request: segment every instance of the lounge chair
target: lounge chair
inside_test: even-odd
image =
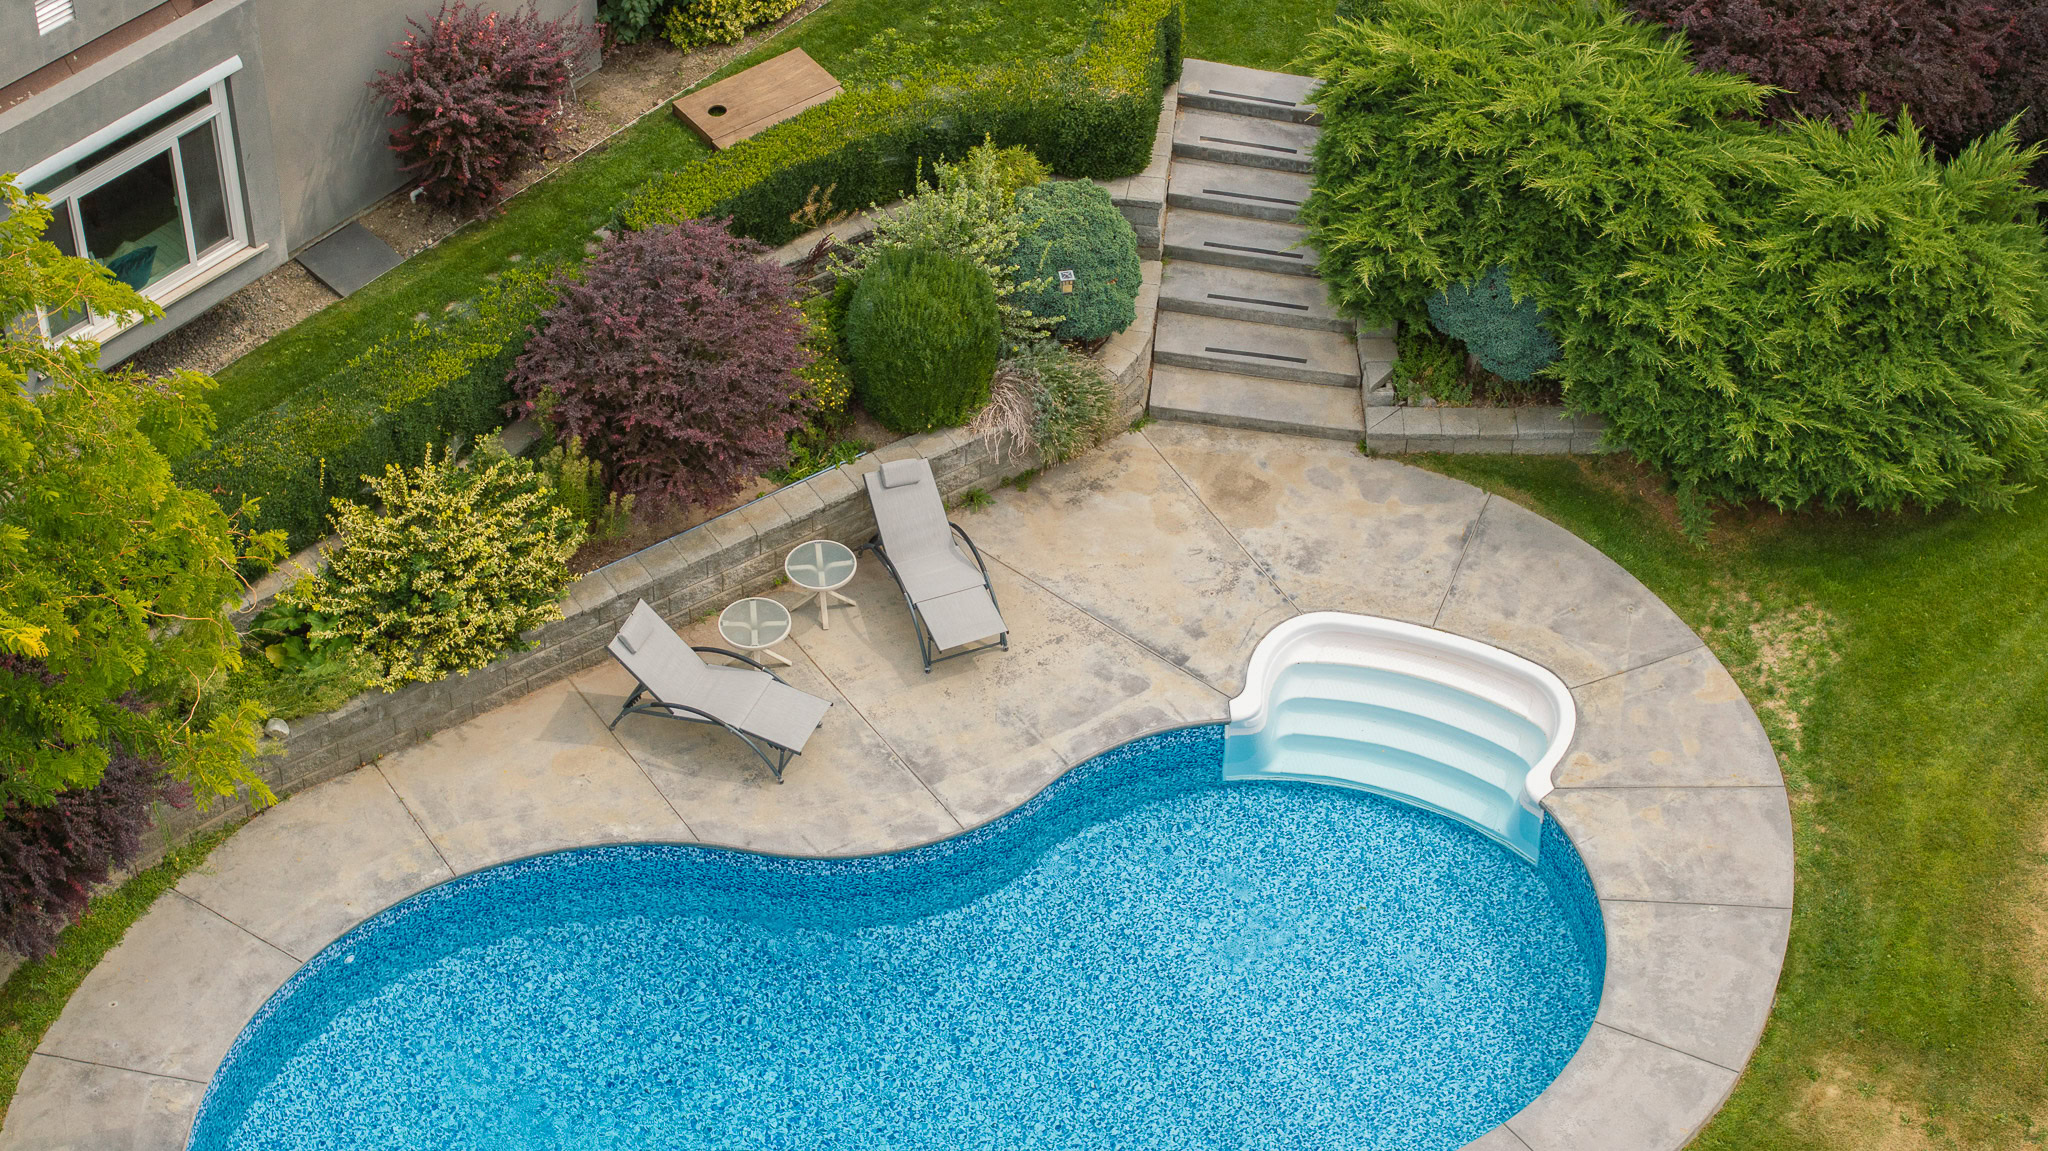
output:
[[[721,726],[746,743],[767,764],[779,784],[789,759],[799,753],[832,704],[787,685],[774,672],[747,656],[721,648],[687,645],[644,600],[640,601],[607,649],[637,679],[637,687],[609,726],[614,729],[628,714],[643,713]],[[698,653],[718,654],[739,660],[751,667],[714,666],[703,662]]]
[[[928,461],[919,457],[887,462],[864,478],[878,525],[878,534],[861,549],[875,552],[901,590],[910,609],[927,674],[934,663],[994,647],[1008,649],[1008,633],[980,553],[963,528],[949,522]],[[939,652],[984,640],[988,641],[942,657]]]

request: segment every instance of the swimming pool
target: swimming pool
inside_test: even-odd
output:
[[[1591,1027],[1605,963],[1597,910],[1579,858],[1549,820],[1536,865],[1469,826],[1368,793],[1296,782],[1223,781],[1221,726],[1146,736],[1078,766],[1021,809],[965,835],[912,851],[846,860],[803,860],[679,846],[611,846],[543,856],[460,877],[377,915],[309,961],[259,1012],[223,1062],[204,1100],[189,1146],[202,1151],[745,1148],[1457,1148],[1519,1110],[1555,1077]]]

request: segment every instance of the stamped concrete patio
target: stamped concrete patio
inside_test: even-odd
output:
[[[1278,621],[1307,610],[1349,610],[1428,624],[1497,644],[1550,667],[1570,684],[1581,710],[1577,740],[1547,806],[1587,860],[1605,917],[1610,961],[1597,1024],[1559,1080],[1521,1113],[1471,1146],[1487,1151],[1681,1147],[1725,1098],[1760,1035],[1781,966],[1793,892],[1790,815],[1773,750],[1736,685],[1693,633],[1640,584],[1593,548],[1536,515],[1464,484],[1325,441],[1184,425],[1152,425],[959,519],[984,550],[1012,633],[1012,650],[944,663],[923,675],[903,601],[873,561],[845,589],[861,606],[834,611],[830,631],[799,607],[786,679],[836,705],[779,787],[747,749],[719,731],[639,716],[606,730],[632,682],[615,666],[580,674],[385,760],[296,796],[248,824],[152,909],[87,979],[31,1060],[0,1135],[0,1150],[169,1151],[182,1146],[206,1083],[248,1017],[303,961],[369,914],[448,877],[543,851],[621,841],[689,841],[788,854],[848,854],[898,849],[951,835],[1013,808],[1072,765],[1137,734],[1222,718],[1255,642]],[[718,643],[708,620],[684,628],[692,643]]]

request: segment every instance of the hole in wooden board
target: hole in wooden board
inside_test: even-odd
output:
[[[715,117],[726,115],[728,109],[725,105],[719,104],[710,106],[706,111],[708,115]]]

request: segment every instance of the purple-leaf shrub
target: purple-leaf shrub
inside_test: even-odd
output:
[[[1890,118],[1905,105],[1926,138],[1944,155],[2022,115],[2018,140],[2023,144],[2048,137],[2048,0],[1631,0],[1637,14],[1685,31],[1699,68],[1739,73],[1783,91],[1770,97],[1765,111],[1777,119],[1799,114],[1847,125],[1867,97],[1870,110]]]
[[[390,114],[405,120],[389,137],[405,168],[435,203],[477,211],[499,198],[507,174],[528,158],[542,155],[556,137],[555,116],[575,62],[591,45],[593,32],[566,16],[550,21],[529,10],[508,15],[455,0],[426,24],[409,19],[412,31],[388,53],[404,65],[395,72],[380,72],[370,87],[390,103]]]
[[[542,413],[562,438],[581,437],[588,451],[603,460],[616,490],[635,494],[641,506],[682,503],[711,506],[787,460],[787,435],[809,415],[808,384],[798,374],[810,361],[792,273],[758,257],[767,250],[759,243],[733,236],[717,221],[693,220],[613,236],[585,263],[580,279],[563,278],[559,297],[515,366],[511,381],[526,413]]]
[[[183,806],[191,791],[169,780],[159,759],[138,755],[113,746],[106,769],[95,786],[60,792],[47,807],[17,801],[0,812],[0,946],[33,958],[53,951],[59,935],[83,911],[94,887],[136,858],[151,823],[151,803],[160,800]]]

